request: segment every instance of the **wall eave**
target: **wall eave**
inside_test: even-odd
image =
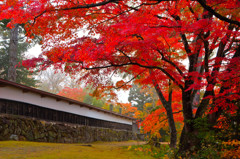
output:
[[[9,81],[1,79],[0,80],[0,87],[3,87],[8,86],[17,88],[22,90],[23,93],[31,92],[34,93],[39,94],[41,98],[49,97],[57,99],[55,100],[57,101],[61,101],[61,100],[66,102],[70,104],[74,104],[79,106],[80,107],[86,107],[86,108],[95,110],[101,112],[111,114],[115,116],[116,116],[130,120],[135,120],[137,119],[127,116],[117,113],[107,110],[100,108],[84,103],[71,99],[61,96],[47,92],[37,89],[23,85]]]

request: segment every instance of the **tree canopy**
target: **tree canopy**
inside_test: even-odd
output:
[[[215,124],[223,112],[232,113],[239,109],[237,102],[240,97],[239,79],[240,75],[239,66],[240,51],[239,38],[240,17],[239,12],[240,4],[238,0],[171,0],[142,0],[138,1],[116,0],[45,0],[37,1],[33,0],[25,1],[6,0],[1,2],[0,11],[0,19],[12,19],[8,26],[13,28],[15,23],[26,23],[27,36],[31,39],[36,35],[42,37],[43,51],[42,56],[25,62],[26,67],[34,67],[40,63],[42,68],[52,65],[57,69],[62,69],[67,72],[76,73],[82,72],[80,79],[99,86],[105,86],[110,84],[107,78],[116,73],[128,73],[141,84],[150,84],[155,87],[167,113],[170,127],[174,124],[172,108],[172,88],[177,87],[182,94],[182,106],[184,121],[184,126],[180,142],[182,151],[188,150],[201,142],[192,136],[199,130],[194,126],[194,122],[207,117],[208,123]],[[88,36],[80,37],[79,33],[83,28],[89,31]],[[123,81],[107,88],[127,86]],[[161,88],[169,89],[167,96],[163,95]]]

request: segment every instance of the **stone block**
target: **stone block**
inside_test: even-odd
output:
[[[13,140],[18,141],[19,139],[18,135],[14,134],[11,134],[9,138],[11,140]]]

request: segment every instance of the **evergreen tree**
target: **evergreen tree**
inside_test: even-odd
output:
[[[104,99],[100,99],[102,100],[95,98],[97,97],[90,96],[92,95],[87,94],[84,99],[83,102],[88,104],[93,105],[97,107],[103,108],[106,104],[105,100]]]
[[[11,29],[7,28],[6,26],[9,21],[10,20],[3,20],[1,21],[0,22],[0,78],[7,80],[9,80],[9,75],[8,77],[10,65],[9,57],[10,58],[9,54],[10,40],[10,35]],[[19,63],[20,65],[15,66],[16,68],[16,82],[22,84],[30,86],[35,86],[37,82],[32,76],[36,74],[29,71],[21,65],[21,61],[24,60],[24,52],[26,52],[29,47],[31,47],[29,43],[25,42],[24,38],[18,37],[18,47],[16,57],[16,61],[17,65]],[[19,36],[24,36],[24,30],[22,26],[20,24],[18,27],[18,32]]]
[[[128,100],[131,104],[132,102],[132,106],[137,107],[138,110],[143,111],[143,108],[146,103],[150,103],[154,104],[156,99],[153,98],[154,94],[152,95],[148,92],[151,92],[156,93],[153,91],[147,91],[145,90],[150,90],[151,88],[149,87],[148,89],[148,87],[144,89],[141,87],[137,85],[133,85],[133,86],[130,90]]]

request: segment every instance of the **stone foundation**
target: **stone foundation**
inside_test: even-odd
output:
[[[68,143],[87,143],[97,141],[120,141],[133,140],[137,139],[137,135],[130,131],[110,129],[106,128],[91,127],[71,124],[42,121],[43,120],[37,120],[32,118],[28,118],[20,116],[8,115],[0,115],[0,141],[7,140],[34,141],[41,142],[45,142]]]

